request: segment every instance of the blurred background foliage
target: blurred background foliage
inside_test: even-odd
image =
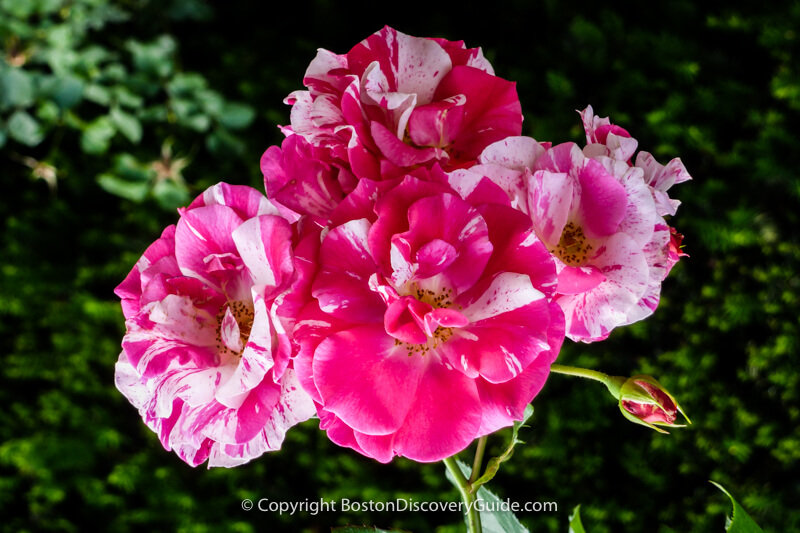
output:
[[[398,6],[384,13],[323,0],[271,7],[267,17],[258,3],[234,0],[219,4],[201,0],[0,0],[0,218],[2,241],[0,258],[0,528],[4,531],[82,531],[90,528],[118,531],[321,531],[347,523],[400,527],[415,531],[458,531],[457,514],[326,513],[289,516],[241,510],[241,499],[458,500],[441,464],[419,465],[399,459],[386,467],[328,442],[313,420],[289,433],[283,450],[233,470],[192,469],[164,450],[113,385],[113,370],[125,324],[113,291],[145,249],[193,196],[218,180],[261,187],[259,155],[282,138],[276,126],[290,121],[282,98],[302,85],[303,72],[319,46],[341,53],[386,23],[412,35],[445,37],[483,48],[499,76],[517,81],[527,134],[556,143],[583,138],[577,110],[592,103],[597,113],[626,128],[663,162],[679,154],[695,179],[673,191],[684,202],[672,223],[684,234],[688,254],[665,283],[659,312],[646,321],[614,332],[608,341],[593,345],[565,344],[559,362],[624,375],[651,373],[679,399],[695,424],[666,436],[626,422],[602,386],[554,375],[535,401],[536,412],[514,455],[488,487],[504,499],[558,502],[558,512],[519,513],[532,532],[566,532],[570,511],[578,504],[589,532],[721,532],[731,503],[708,480],[723,484],[768,532],[800,531],[800,313],[800,177],[800,2],[676,1],[670,3],[517,1],[429,12]],[[499,453],[509,435],[491,436],[488,451]]]

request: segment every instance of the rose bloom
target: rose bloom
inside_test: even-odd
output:
[[[557,260],[559,277],[557,300],[565,312],[570,338],[587,342],[605,339],[613,328],[629,323],[629,313],[638,308],[647,292],[651,268],[657,266],[650,263],[651,252],[666,248],[669,236],[665,229],[657,233],[655,203],[643,180],[642,171],[623,164],[610,168],[602,163],[612,162],[586,158],[576,144],[567,143],[550,148],[535,164],[529,186],[528,203],[537,233]]]
[[[555,298],[565,312],[567,336],[576,341],[591,342],[605,339],[614,328],[635,322],[652,314],[658,304],[662,282],[679,258],[681,236],[668,226],[663,216],[674,213],[679,203],[668,198],[666,190],[673,184],[690,179],[680,161],[675,159],[664,168],[644,151],[631,163],[637,144],[625,130],[593,115],[590,106],[582,114],[588,145],[583,149],[573,142],[553,146],[525,137],[510,137],[487,147],[472,167],[451,172],[449,183],[463,192],[484,177],[505,194],[511,204],[530,216],[535,232],[553,255],[559,275]],[[495,193],[484,190],[483,195]]]
[[[567,336],[574,340],[590,342],[605,339],[611,330],[626,321],[628,312],[646,294],[648,267],[644,248],[654,234],[655,206],[651,195],[643,181],[641,169],[616,176],[597,161],[586,157],[575,143],[565,143],[547,148],[529,137],[508,138],[487,148],[476,166],[454,172],[449,181],[462,187],[484,177],[502,191],[514,206],[529,217],[535,233],[552,255],[556,265],[558,280],[554,298],[564,310]]]
[[[522,114],[514,83],[495,76],[492,68],[479,49],[467,49],[462,42],[413,37],[386,27],[359,43],[343,56],[321,49],[306,71],[303,83],[309,90],[292,92],[285,101],[292,105],[291,126],[284,128],[284,133],[300,135],[313,145],[329,150],[329,158],[348,175],[342,175],[346,194],[352,190],[349,175],[370,179],[399,177],[420,166],[431,167],[436,163],[447,170],[471,165],[486,146],[510,135],[520,135]]]
[[[315,265],[304,272],[307,303],[298,315],[295,337],[301,348],[294,365],[304,387],[316,401],[322,427],[334,442],[354,449],[383,463],[398,455],[421,461],[437,461],[461,451],[474,439],[512,424],[542,387],[564,338],[562,311],[551,299],[556,280],[553,260],[531,230],[530,219],[505,203],[469,203],[445,183],[408,176],[389,181],[362,180],[332,215],[333,227],[308,237],[296,250],[305,265]]]
[[[207,190],[182,212],[177,226],[169,226],[150,247],[115,292],[121,299],[127,328],[116,370],[116,386],[139,411],[146,424],[157,433],[163,446],[194,467],[208,459],[209,466],[236,466],[269,451],[279,449],[287,429],[315,414],[313,403],[301,389],[291,362],[291,344],[283,324],[273,315],[273,301],[290,287],[294,273],[291,224],[265,197],[252,188],[221,183]]]
[[[687,255],[680,250],[683,236],[667,223],[665,218],[676,214],[680,201],[669,198],[668,191],[672,186],[692,179],[679,157],[674,158],[665,165],[660,164],[649,152],[639,151],[634,162],[633,155],[639,143],[625,129],[611,123],[608,117],[602,118],[595,115],[592,107],[588,106],[584,111],[580,112],[586,135],[587,144],[583,151],[585,155],[603,162],[609,168],[616,168],[619,174],[626,171],[626,166],[617,162],[624,162],[629,167],[642,169],[643,179],[655,201],[656,211],[654,232],[651,240],[645,248],[649,270],[648,285],[645,294],[634,307],[628,311],[625,323],[629,324],[650,316],[656,310],[660,297],[661,284],[679,259]],[[612,165],[609,160],[615,161]]]
[[[634,164],[631,160],[639,142],[632,137],[628,131],[611,123],[608,117],[602,118],[595,115],[592,106],[588,106],[580,112],[585,131],[587,144],[583,151],[587,157],[605,156],[620,161],[626,162],[630,165],[643,169],[645,182],[650,189],[656,202],[659,215],[675,215],[680,202],[670,198],[667,192],[672,186],[692,179],[679,157],[670,160],[666,166],[658,163],[652,154],[644,151],[639,151]]]
[[[264,177],[265,191],[271,200],[301,215],[307,215],[324,226],[334,210],[342,200],[347,192],[352,192],[359,180],[338,161],[333,158],[327,149],[313,145],[299,135],[289,135],[280,146],[273,146],[267,149],[261,158],[260,165]]]

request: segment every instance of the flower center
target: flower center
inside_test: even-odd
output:
[[[396,338],[393,345],[402,347],[407,352],[407,356],[411,357],[413,355],[425,355],[432,349],[434,349],[451,338],[453,334],[453,328],[440,326],[433,332],[433,336],[427,338],[427,342],[420,344],[415,344],[404,342]]]
[[[419,301],[429,304],[431,307],[436,308],[450,307],[452,304],[451,296],[453,290],[445,287],[437,294],[435,291],[421,288],[415,283],[411,291],[411,295],[415,297]]]
[[[217,350],[222,355],[231,355],[241,358],[245,346],[250,336],[254,319],[254,311],[247,303],[240,301],[227,301],[221,308],[216,317],[217,325],[216,334]]]
[[[406,350],[408,357],[415,354],[424,355],[452,337],[454,328],[460,328],[468,325],[468,320],[458,311],[452,308],[452,289],[442,288],[436,291],[419,287],[415,282],[412,286],[409,295],[401,297],[390,305],[385,316],[386,331],[396,339],[394,345]]]
[[[592,244],[588,240],[584,233],[582,228],[570,221],[566,225],[561,235],[559,242],[557,246],[549,250],[551,254],[555,255],[564,263],[570,266],[580,266],[584,264],[593,248]]]

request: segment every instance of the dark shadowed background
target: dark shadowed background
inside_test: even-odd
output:
[[[652,317],[591,346],[566,343],[558,362],[624,375],[652,373],[677,397],[695,424],[665,436],[627,422],[601,385],[554,374],[534,403],[536,411],[513,457],[489,485],[500,497],[522,502],[557,502],[558,512],[519,513],[531,532],[567,532],[569,512],[579,503],[587,532],[722,532],[731,503],[708,480],[723,484],[768,532],[800,531],[800,365],[800,250],[798,216],[800,209],[800,3],[787,1],[661,2],[524,1],[449,6],[397,4],[379,14],[374,7],[315,0],[268,8],[243,0],[0,0],[0,388],[0,528],[4,531],[326,531],[339,524],[368,524],[423,532],[463,530],[458,513],[331,512],[290,516],[241,510],[241,500],[458,500],[441,464],[419,465],[400,458],[385,466],[329,442],[314,420],[290,431],[282,450],[235,469],[192,469],[163,448],[112,383],[124,322],[113,290],[163,228],[177,220],[175,209],[218,180],[264,188],[258,162],[263,151],[283,138],[276,125],[290,122],[283,97],[301,87],[304,70],[320,47],[341,53],[386,24],[413,35],[443,37],[482,48],[499,76],[516,81],[525,118],[524,133],[544,142],[583,141],[578,113],[588,104],[626,129],[663,163],[679,155],[694,178],[670,192],[684,202],[671,222],[684,235],[687,254],[663,285],[661,306]],[[491,436],[488,452],[499,453],[509,434]]]

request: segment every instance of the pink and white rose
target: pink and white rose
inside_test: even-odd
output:
[[[486,178],[498,189],[503,191],[511,204],[529,216],[536,234],[552,255],[557,266],[558,280],[554,298],[565,312],[566,333],[572,340],[589,342],[605,339],[613,328],[628,322],[628,314],[645,296],[649,278],[648,256],[645,248],[653,238],[656,216],[654,200],[642,177],[642,171],[604,156],[589,159],[574,142],[549,147],[524,136],[502,140],[487,148],[480,157],[478,166],[450,173],[450,183],[462,190]]]
[[[668,232],[656,232],[656,212],[654,200],[643,180],[642,171],[606,157],[587,158],[576,144],[564,143],[547,150],[534,164],[528,184],[528,205],[535,230],[556,259],[559,273],[556,299],[564,310],[567,322],[567,335],[574,340],[589,342],[605,339],[614,328],[629,322],[629,314],[646,305],[642,301],[648,293],[651,270],[659,266],[658,252],[666,243]]]
[[[664,217],[675,215],[680,201],[670,198],[667,191],[676,184],[692,179],[679,157],[670,160],[666,166],[658,163],[652,154],[640,150],[633,163],[633,154],[639,143],[624,129],[611,123],[609,117],[601,118],[595,115],[590,105],[581,114],[587,141],[584,154],[601,161],[607,158],[617,161],[626,162],[628,166],[642,169],[644,181],[651,193],[656,205],[656,218],[653,236],[645,249],[650,274],[646,293],[634,308],[630,309],[625,323],[629,324],[650,316],[656,310],[660,297],[661,284],[680,257],[686,255],[680,251],[680,243],[683,237],[670,227]],[[621,169],[623,166],[605,162],[606,165]]]
[[[272,201],[280,204],[301,215],[308,215],[324,225],[331,214],[347,193],[351,192],[359,181],[345,166],[331,157],[327,149],[313,145],[299,135],[289,135],[280,145],[268,148],[262,156],[260,163],[267,195]]]
[[[274,313],[273,302],[291,286],[295,271],[290,223],[269,200],[252,188],[221,183],[207,190],[182,212],[177,226],[169,226],[158,240],[151,245],[116,291],[122,300],[127,329],[116,371],[116,386],[139,411],[146,424],[157,433],[163,446],[194,467],[208,460],[209,466],[237,466],[268,451],[279,449],[287,429],[315,414],[313,402],[300,386],[291,362],[291,344],[286,329]]]
[[[324,233],[318,247],[308,246],[317,266],[308,283],[310,301],[299,314],[294,335],[301,348],[295,364],[302,383],[317,404],[322,426],[334,442],[386,463],[398,454],[419,461],[437,461],[461,451],[475,438],[512,424],[542,387],[563,340],[563,313],[551,300],[557,277],[553,260],[531,230],[529,217],[503,203],[471,205],[446,184],[407,177],[387,182],[363,181],[334,214],[337,225]]]
[[[626,130],[594,115],[589,107],[581,114],[588,144],[582,149],[572,142],[553,146],[525,137],[509,137],[486,147],[475,166],[450,172],[447,181],[463,195],[474,194],[485,197],[502,191],[511,205],[530,216],[535,232],[555,258],[558,271],[558,285],[555,298],[565,312],[567,336],[576,341],[591,342],[605,339],[614,328],[640,320],[652,314],[658,304],[662,282],[679,258],[680,240],[664,219],[665,215],[673,214],[679,203],[666,195],[673,184],[691,179],[679,159],[672,160],[666,167],[657,163],[649,153],[641,152],[633,159],[638,143]],[[487,178],[495,189],[485,187]]]
[[[306,71],[304,84],[309,90],[292,92],[285,101],[292,105],[291,126],[284,128],[284,133],[300,135],[315,146],[324,147],[330,152],[330,157],[359,178],[377,179],[398,177],[417,167],[438,164],[447,170],[471,165],[486,146],[510,135],[520,135],[522,114],[514,83],[495,76],[491,66],[479,49],[467,49],[462,42],[413,37],[386,27],[354,46],[347,54],[340,55],[321,49]]]
[[[680,202],[670,198],[667,192],[672,186],[692,179],[679,157],[670,160],[666,166],[657,162],[652,154],[641,150],[636,156],[635,163],[632,163],[632,157],[638,145],[638,141],[632,137],[628,131],[612,123],[608,117],[602,118],[594,114],[592,106],[588,106],[580,113],[585,131],[587,144],[583,151],[587,157],[606,156],[642,169],[644,173],[644,179],[653,194],[660,216],[675,215]]]

